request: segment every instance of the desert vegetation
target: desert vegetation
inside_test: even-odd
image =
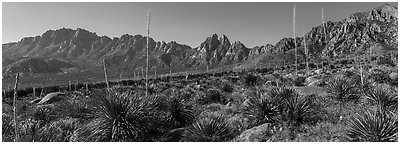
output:
[[[37,105],[35,99],[43,97],[38,94],[34,96],[32,91],[18,91],[17,112],[18,123],[15,127],[13,116],[13,104],[12,97],[3,95],[2,132],[3,141],[14,141],[16,135],[13,128],[17,127],[18,141],[44,141],[48,142],[89,141],[95,142],[110,141],[116,142],[131,141],[175,142],[196,141],[208,142],[239,141],[398,141],[397,99],[397,78],[392,78],[390,74],[397,71],[397,67],[384,64],[371,66],[364,74],[364,84],[360,80],[360,74],[358,69],[341,69],[332,74],[335,69],[322,71],[318,69],[311,69],[308,76],[304,69],[300,69],[298,76],[294,76],[292,70],[275,71],[269,68],[239,72],[227,72],[211,74],[199,74],[188,77],[172,77],[165,81],[161,78],[149,79],[148,96],[144,96],[146,92],[145,82],[141,80],[114,82],[110,82],[110,90],[107,90],[105,82],[94,85],[90,85],[88,91],[83,84],[77,89],[62,88],[58,87],[45,92],[60,91],[65,93],[64,99]]]
[[[342,21],[325,23],[322,8],[322,26],[316,27],[302,38],[295,37],[295,4],[293,10],[293,39],[284,38],[272,48],[260,47],[248,50],[241,42],[230,43],[224,35],[220,40],[216,34],[209,38],[197,49],[178,45],[174,42],[166,48],[155,48],[155,41],[149,37],[150,27],[150,11],[148,15],[147,37],[136,36],[127,45],[132,44],[139,47],[146,46],[146,53],[132,52],[129,46],[122,47],[123,43],[117,48],[103,48],[94,55],[96,59],[106,55],[120,53],[116,51],[107,54],[106,49],[115,49],[134,53],[134,57],[146,54],[146,64],[134,64],[145,62],[139,59],[117,58],[113,63],[125,62],[118,67],[107,67],[105,56],[102,60],[103,71],[96,69],[86,72],[50,74],[41,75],[25,73],[19,78],[24,85],[18,89],[18,77],[16,78],[15,91],[7,87],[14,84],[11,76],[18,67],[8,67],[7,80],[3,82],[2,105],[2,142],[168,142],[327,142],[398,142],[398,81],[397,48],[390,49],[397,41],[397,35],[389,33],[395,24],[389,23],[394,17],[374,11],[365,16],[361,14],[356,14]],[[155,52],[161,54],[160,59],[166,62],[154,64]],[[20,48],[20,43],[5,50],[11,51]],[[78,28],[75,32],[90,33]],[[170,51],[177,51],[176,56],[171,56]],[[123,74],[115,72],[125,67]],[[171,50],[173,45],[181,47],[179,49]],[[236,55],[225,55],[228,50]],[[378,16],[386,19],[374,20]],[[97,39],[95,32],[92,39]],[[370,52],[362,52],[369,48]],[[112,43],[107,46],[117,46]],[[226,51],[222,56],[220,51]],[[197,66],[203,66],[200,71]],[[373,49],[378,52],[372,54]],[[378,24],[386,27],[377,27]],[[159,66],[164,68],[161,72]]]

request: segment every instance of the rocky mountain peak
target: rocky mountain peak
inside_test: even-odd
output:
[[[381,12],[387,13],[392,16],[397,18],[398,14],[398,8],[395,7],[388,4],[385,4],[381,6],[375,9],[381,11],[383,11]]]
[[[81,28],[77,28],[77,30],[76,30],[74,35],[73,38],[82,38],[90,36],[98,36],[94,33],[93,33]]]
[[[382,5],[382,6],[375,8],[372,10],[368,12],[360,12],[353,14],[344,20],[346,22],[353,22],[365,23],[372,20],[376,20],[380,21],[385,22],[397,21],[397,8],[393,6],[386,4]]]
[[[231,45],[231,44],[228,38],[226,37],[228,36],[223,35],[223,36],[219,38],[219,40],[222,45],[226,45],[227,46]]]
[[[395,20],[397,20],[397,8],[393,6],[386,4],[383,5],[372,10],[367,17],[368,17],[368,19],[372,20],[374,19],[385,22],[389,22]]]

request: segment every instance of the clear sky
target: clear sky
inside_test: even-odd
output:
[[[136,35],[137,34],[146,35],[147,10],[151,9],[151,23],[150,36],[157,41],[174,41],[194,47],[198,46],[209,36],[215,33],[219,35],[225,34],[231,42],[240,41],[248,47],[252,47],[267,44],[274,44],[284,37],[293,37],[292,22],[293,6],[292,2],[279,3],[275,2],[253,3],[157,3],[142,3],[126,2],[122,3],[106,2],[99,2],[95,3],[91,2],[83,3],[76,2],[62,3],[48,3],[43,2],[29,3],[18,3],[2,2],[2,43],[13,42],[19,41],[22,37],[42,35],[45,31],[59,29],[64,27],[73,29],[82,28],[92,32],[96,32],[99,36],[119,37],[124,34]],[[341,2],[334,3],[296,2],[296,35],[299,36],[303,35],[303,31],[308,32],[311,28],[321,24],[321,7],[324,7],[325,21],[336,21],[341,20],[353,13],[358,12],[369,11],[383,4],[370,2],[358,3],[351,3]],[[397,3],[387,3],[397,7]]]

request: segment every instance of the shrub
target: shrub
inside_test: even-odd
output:
[[[93,118],[94,118],[94,114],[92,110],[92,109],[88,103],[89,103],[89,99],[85,97],[81,96],[83,97],[75,97],[66,101],[65,101],[57,106],[57,111],[60,113],[58,114],[63,116],[63,117],[67,116],[73,118],[75,118],[83,122],[90,120]]]
[[[40,128],[47,124],[52,122],[52,121],[56,120],[61,117],[60,116],[59,111],[57,111],[55,107],[50,105],[46,105],[42,106],[39,106],[33,109],[31,113],[30,111],[28,114],[33,120],[38,122]]]
[[[195,118],[191,107],[188,105],[186,105],[186,103],[183,99],[178,96],[174,96],[174,97],[168,99],[168,106],[167,108],[172,120],[173,125],[174,128],[178,128],[185,127],[189,125],[193,122]]]
[[[250,74],[246,74],[242,76],[243,82],[246,86],[255,86],[257,83],[258,77],[254,75]]]
[[[146,134],[153,129],[158,126],[159,119],[157,119],[158,114],[155,111],[155,104],[144,100],[138,95],[135,95],[130,92],[120,93],[113,91],[109,92],[109,94],[105,91],[96,91],[91,96],[91,104],[95,111],[96,117],[87,124],[77,129],[74,135],[73,141],[95,141],[99,142],[104,141],[144,141],[146,139]]]
[[[198,100],[198,103],[203,105],[205,104],[214,103],[218,103],[225,104],[226,102],[226,100],[222,93],[219,90],[215,89],[212,89],[208,90],[203,96],[202,94]]]
[[[392,84],[396,83],[395,80],[392,80],[387,72],[383,72],[385,71],[378,69],[376,69],[367,76],[368,80],[373,81],[371,82],[381,83]]]
[[[379,57],[378,62],[377,61],[378,65],[385,65],[392,66],[396,66],[396,62],[398,61],[393,61],[391,57],[392,56],[388,54],[384,54],[383,57]]]
[[[226,97],[228,101],[228,103],[230,103],[234,105],[241,105],[245,100],[245,95],[241,93],[237,92],[233,92],[235,93],[228,94]]]
[[[328,94],[334,99],[341,102],[346,102],[350,100],[358,99],[358,91],[356,83],[353,79],[342,77],[344,78],[338,77],[336,77],[327,82],[327,84],[326,86]]]
[[[314,112],[312,108],[312,102],[311,100],[301,96],[298,92],[298,91],[293,88],[283,87],[279,88],[272,88],[270,94],[272,98],[275,98],[280,99],[278,102],[281,104],[280,109],[281,116],[281,120],[285,121],[291,126],[297,127],[301,124],[306,123],[312,121],[313,116]]]
[[[397,138],[398,130],[398,121],[397,117],[394,113],[377,110],[370,110],[365,112],[356,114],[350,118],[350,122],[349,129],[347,135],[350,141],[362,141],[367,142],[365,141],[374,142],[393,142],[397,141],[398,137]]]
[[[185,137],[184,141],[203,142],[220,142],[232,140],[234,136],[232,127],[225,121],[225,117],[223,115],[219,114],[211,114],[203,117],[202,117],[195,122],[187,129],[185,133]]]
[[[284,122],[288,124],[290,128],[295,128],[304,123],[308,123],[314,121],[315,113],[312,106],[312,102],[309,98],[301,96],[295,89],[286,87],[275,87],[270,90],[267,94],[256,93],[254,96],[250,96],[245,105],[244,110],[244,115],[248,117],[250,121],[253,125],[249,125],[252,126],[259,125],[265,123],[269,123]]]
[[[229,83],[224,83],[222,87],[222,90],[225,92],[233,92],[234,89],[233,89],[232,85],[228,84]]]
[[[27,117],[29,118],[21,119],[18,122],[18,132],[19,138],[18,140],[22,142],[29,142],[36,141],[37,137],[38,134],[37,134],[40,129],[44,127],[41,125],[43,125],[47,123],[51,123],[52,122],[47,122],[32,120],[34,119]]]
[[[328,122],[324,121],[325,122],[320,122],[315,125],[305,126],[305,131],[307,132],[299,134],[294,140],[294,141],[305,142],[328,142],[347,141],[346,137],[345,136],[345,128],[343,125],[339,124],[332,124]]]
[[[374,87],[370,86],[366,88],[364,88],[365,97],[364,98],[370,103],[376,104],[377,105],[383,110],[397,108],[398,102],[397,94],[393,92],[392,91],[390,88],[378,85]]]
[[[249,119],[251,124],[249,126],[251,127],[263,124],[264,123],[272,123],[277,122],[277,115],[278,117],[280,110],[279,112],[280,103],[279,99],[271,97],[268,95],[263,94],[259,92],[258,91],[255,95],[251,95],[247,101],[246,99],[243,110],[243,114]]]
[[[202,113],[201,111],[200,115],[205,113],[214,112],[223,112],[226,108],[226,106],[219,103],[210,103],[212,104],[205,105],[203,108]]]
[[[35,141],[44,142],[66,142],[70,141],[70,138],[75,130],[79,127],[78,119],[66,118],[53,122],[40,129],[35,137],[34,136]]]
[[[298,126],[301,124],[309,122],[312,120],[313,112],[311,108],[311,101],[307,99],[299,98],[298,96],[285,102],[285,107],[283,111],[283,120],[286,120],[289,124],[291,126]]]
[[[244,131],[245,131],[247,127],[246,124],[245,120],[244,115],[240,114],[236,114],[238,115],[229,116],[229,119],[227,119],[227,122],[231,125],[233,129],[232,132],[234,136],[238,136],[239,135]]]
[[[12,142],[14,139],[14,127],[12,123],[13,123],[12,116],[6,115],[3,112],[2,117],[2,141],[5,142]]]
[[[193,89],[193,91],[181,90],[176,93],[175,94],[179,95],[179,97],[185,101],[190,101],[192,99],[192,95],[195,93]]]
[[[295,86],[304,86],[305,80],[306,78],[305,77],[297,76],[293,78],[293,82]]]
[[[304,99],[306,99],[310,101],[311,103],[309,107],[311,110],[309,120],[310,123],[315,124],[322,120],[327,120],[329,115],[326,109],[327,109],[329,104],[331,104],[327,101],[329,101],[327,97],[315,94],[311,94],[304,97]]]

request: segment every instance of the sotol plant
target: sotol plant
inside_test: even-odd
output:
[[[95,118],[87,124],[77,130],[76,131],[72,139],[74,141],[94,141],[99,142],[106,141],[142,141],[145,139],[145,135],[152,127],[156,127],[157,120],[158,121],[154,103],[149,102],[142,99],[141,96],[128,92],[122,93],[114,91],[110,91],[110,94],[108,94],[104,91],[99,91],[92,94],[91,99],[92,97],[91,104],[96,112],[96,118]]]
[[[331,98],[339,102],[339,108],[337,113],[339,120],[342,115],[343,108],[346,103],[347,102],[351,100],[358,100],[359,96],[358,86],[356,80],[352,78],[341,77],[337,77],[333,79],[332,79],[329,81],[328,81],[326,86],[327,90],[328,93]]]
[[[215,114],[211,113],[211,114],[205,116],[199,119],[190,126],[186,131],[184,141],[205,142],[220,142],[227,141],[231,140],[234,136],[233,133],[233,129],[225,120],[226,118],[221,114]]]
[[[333,79],[329,81],[328,80],[326,87],[328,92],[332,98],[340,102],[346,102],[353,99],[357,99],[358,97],[358,93],[357,86],[356,82],[352,79],[343,77],[344,78],[338,77],[337,77]]]
[[[277,121],[277,115],[278,117],[280,111],[279,110],[280,104],[279,99],[271,97],[271,96],[264,94],[260,92],[256,92],[255,94],[249,96],[249,97],[245,104],[243,109],[243,113],[250,121],[251,125],[248,125],[251,127],[263,124],[264,123],[273,123]]]
[[[252,96],[248,99],[244,108],[244,114],[251,120],[254,125],[253,126],[259,125],[265,123],[285,122],[293,128],[305,123],[312,121],[313,116],[314,112],[312,108],[312,101],[309,99],[301,96],[295,89],[287,87],[275,87],[268,92],[263,94],[259,93],[254,96]]]
[[[366,88],[364,88],[365,96],[364,98],[369,102],[377,105],[383,110],[388,110],[395,108],[397,108],[398,104],[398,98],[396,93],[392,92],[393,91],[389,88],[384,86],[382,86],[379,85],[374,87],[370,86]]]
[[[35,141],[46,142],[68,142],[74,131],[75,130],[79,127],[79,124],[78,119],[70,118],[64,118],[57,121],[55,121],[41,128],[38,132],[34,138]]]
[[[306,123],[312,120],[313,114],[314,112],[312,108],[312,101],[306,97],[302,97],[298,92],[298,91],[293,88],[285,87],[281,87],[279,88],[275,88],[271,89],[270,95],[274,98],[279,99],[280,107],[280,113],[281,117],[280,119],[287,122],[290,126],[294,126],[295,127],[300,125],[301,124]]]
[[[350,141],[362,141],[367,142],[365,141],[374,142],[394,142],[398,140],[398,122],[397,115],[393,113],[389,112],[385,112],[380,110],[372,110],[357,114],[356,114],[350,118],[350,122],[349,129],[347,135]]]
[[[190,106],[189,106],[184,103],[187,103],[184,99],[179,96],[175,96],[168,99],[168,103],[167,108],[174,126],[174,128],[178,128],[185,127],[189,125],[193,122],[195,118],[192,110]]]
[[[13,120],[12,122],[12,117],[3,113],[2,116],[2,141],[5,142],[12,142],[14,139],[14,128],[12,124]]]

